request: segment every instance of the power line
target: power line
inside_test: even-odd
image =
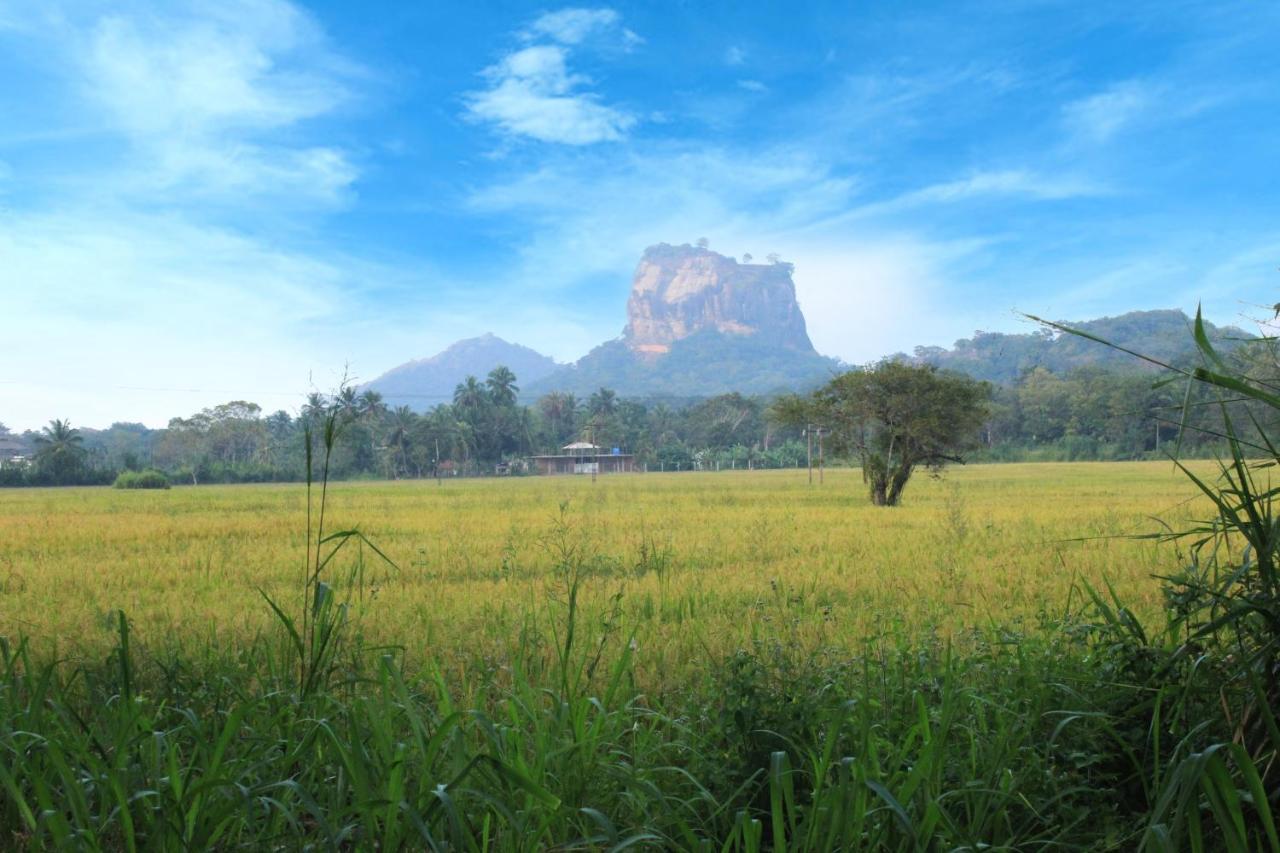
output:
[[[11,385],[23,385],[44,390],[78,391],[115,390],[155,393],[176,393],[211,394],[235,396],[271,396],[304,397],[314,392],[305,390],[286,391],[257,389],[239,389],[185,388],[127,385],[78,385],[59,383],[32,382],[28,380],[0,379],[0,384]],[[445,393],[381,392],[386,397],[395,399],[404,398],[453,402],[453,393]]]

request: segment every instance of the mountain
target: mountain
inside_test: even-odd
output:
[[[1013,383],[1028,370],[1039,367],[1061,374],[1077,368],[1094,366],[1123,371],[1156,370],[1154,366],[1104,345],[1073,335],[1042,330],[1016,334],[976,332],[972,338],[958,340],[950,349],[939,347],[916,347],[913,360],[966,373],[976,378],[1003,384]],[[1197,350],[1191,333],[1193,320],[1179,310],[1152,310],[1135,312],[1088,321],[1062,323],[1117,345],[1171,364],[1185,365],[1195,361]],[[1206,332],[1219,350],[1228,351],[1247,333],[1232,326],[1217,327],[1206,321]]]
[[[635,271],[627,307],[628,322],[621,337],[598,347],[576,362],[527,387],[531,394],[560,389],[582,395],[606,386],[625,396],[704,396],[732,391],[762,393],[817,384],[840,365],[816,352],[807,334],[805,320],[796,299],[790,263],[744,264],[699,246],[659,244],[646,249]]]
[[[516,375],[521,386],[548,376],[559,366],[554,360],[522,345],[510,343],[491,334],[458,341],[438,355],[401,364],[361,387],[381,392],[389,406],[407,405],[416,410],[425,410],[439,403],[451,401],[455,387],[469,375],[483,379],[496,366],[506,366]]]

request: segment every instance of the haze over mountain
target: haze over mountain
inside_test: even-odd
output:
[[[535,381],[549,374],[559,366],[554,360],[527,347],[508,342],[490,333],[478,337],[460,340],[434,356],[404,363],[362,386],[382,393],[389,406],[407,405],[416,410],[425,410],[439,403],[451,401],[456,385],[470,375],[483,379],[493,368],[502,365],[512,370],[522,383]]]

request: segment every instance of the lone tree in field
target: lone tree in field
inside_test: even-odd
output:
[[[952,462],[962,462],[961,453],[977,444],[978,434],[986,416],[990,387],[962,375],[937,371],[936,367],[886,360],[866,369],[856,369],[837,376],[809,397],[791,396],[778,399],[771,412],[776,420],[796,426],[813,425],[828,429],[831,451],[856,457],[860,461],[864,482],[868,483],[871,502],[879,506],[896,506],[913,472],[920,466],[935,472]]]

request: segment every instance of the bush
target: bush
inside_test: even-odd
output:
[[[116,477],[113,486],[118,489],[170,489],[170,483],[165,474],[157,470],[149,469],[142,471],[123,471]]]

